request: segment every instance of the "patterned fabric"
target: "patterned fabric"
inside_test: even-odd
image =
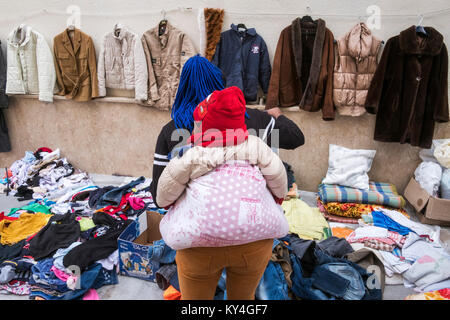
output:
[[[405,210],[400,208],[393,208],[385,206],[379,205],[366,204],[356,203],[347,203],[333,202],[323,203],[318,197],[318,207],[320,201],[320,206],[322,206],[326,212],[333,215],[345,217],[358,219],[363,217],[363,215],[367,215],[374,211],[379,210],[379,208],[385,208],[398,211],[408,217],[409,217]]]
[[[324,216],[328,221],[333,222],[343,223],[358,224],[358,219],[352,218],[342,217],[329,214],[325,212],[322,212]]]
[[[405,242],[406,237],[392,231],[387,231],[387,237],[382,238],[380,237],[368,237],[356,238],[355,232],[352,233],[345,238],[349,243],[353,243],[358,242],[363,243],[367,247],[379,250],[387,251],[391,252],[398,247],[402,248]]]
[[[445,288],[445,289],[415,294],[408,295],[404,300],[450,300],[450,288]]]
[[[348,203],[377,204],[396,208],[401,208],[405,205],[405,201],[403,197],[397,193],[397,191],[394,185],[387,183],[369,182],[369,190],[357,189],[338,185],[320,184],[318,188],[318,193],[319,197],[323,203],[335,202]]]
[[[376,239],[372,239],[364,241],[364,246],[372,248],[378,250],[386,251],[391,252],[393,249],[394,251],[395,245],[393,244],[389,244],[379,241]]]

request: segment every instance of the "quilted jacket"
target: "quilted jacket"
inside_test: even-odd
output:
[[[353,116],[360,116],[366,112],[364,105],[370,84],[378,64],[378,54],[381,47],[381,40],[371,34],[371,30],[362,22],[357,24],[346,34],[337,41],[335,47],[335,60],[333,84],[333,99],[337,110],[340,115]]]
[[[56,79],[52,53],[46,41],[42,35],[27,25],[20,25],[9,34],[7,41],[7,73],[6,94],[39,94],[39,100],[42,101],[52,102]]]
[[[135,90],[135,100],[147,101],[147,89],[148,73],[145,55],[140,39],[137,34],[120,25],[116,24],[113,31],[108,33],[104,36],[99,56],[98,67],[99,96],[106,96],[106,88],[110,88],[131,90]]]
[[[160,207],[167,207],[176,201],[184,191],[189,181],[197,178],[211,171],[218,166],[230,160],[248,160],[250,164],[258,166],[265,179],[269,189],[276,198],[284,198],[287,193],[287,176],[285,168],[281,160],[270,148],[265,142],[258,137],[250,135],[245,142],[235,146],[230,146],[222,148],[196,146],[190,149],[181,157],[173,158],[166,167],[160,177],[157,188],[157,197],[156,201]]]

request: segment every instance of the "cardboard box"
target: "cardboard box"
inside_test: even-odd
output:
[[[155,273],[160,267],[159,263],[150,260],[148,256],[151,256],[150,251],[153,241],[160,240],[162,237],[159,230],[159,224],[163,216],[162,214],[154,211],[146,211],[146,213],[141,215],[142,218],[146,218],[146,227],[143,232],[141,226],[143,224],[140,220],[132,222],[122,233],[118,239],[119,261],[119,266],[120,274],[155,282]]]
[[[411,179],[404,192],[404,196],[411,204],[415,209],[417,211],[419,220],[423,223],[444,226],[450,226],[450,199],[437,198],[430,195],[420,185],[414,178]]]

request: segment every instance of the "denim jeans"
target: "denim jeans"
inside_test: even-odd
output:
[[[77,283],[78,289],[74,290],[70,290],[63,294],[58,296],[54,296],[44,292],[42,292],[37,289],[32,289],[30,296],[31,299],[37,296],[41,297],[47,300],[70,300],[81,299],[86,292],[90,289],[97,289],[105,285],[113,285],[118,283],[118,277],[115,270],[110,270],[104,269],[100,263],[96,263],[88,267],[81,275]]]
[[[135,180],[134,180],[127,184],[123,186],[115,188],[107,192],[101,197],[97,203],[97,208],[106,207],[104,206],[113,205],[118,206],[120,203],[123,195],[125,194],[131,189],[137,185],[140,184],[145,181],[145,178],[142,176]]]
[[[365,286],[361,275],[352,267],[346,263],[335,262],[321,265],[315,268],[312,275],[313,281],[313,286],[318,288],[331,295],[345,300],[361,300],[365,294]]]
[[[58,278],[51,269],[53,265],[53,258],[47,258],[40,261],[31,267],[32,276],[31,276],[29,281],[30,285],[34,285],[41,286],[46,289],[50,290],[54,290],[62,293],[71,290],[67,286],[66,282]]]
[[[255,295],[256,299],[261,300],[290,300],[290,297],[288,295],[288,286],[283,272],[280,265],[277,262],[269,261],[265,271],[261,280],[256,290]]]
[[[167,264],[174,263],[175,259],[176,251],[171,248],[165,243],[163,239],[156,241],[154,241],[152,246],[150,247],[151,251],[148,256],[149,260],[163,264]]]

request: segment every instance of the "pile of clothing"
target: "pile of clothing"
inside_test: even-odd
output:
[[[99,299],[95,290],[105,285],[118,284],[117,267],[119,263],[117,239],[129,224],[147,210],[155,207],[149,189],[151,180],[140,177],[120,186],[95,186],[89,175],[75,168],[64,158],[60,158],[59,149],[40,148],[35,153],[27,151],[23,158],[13,163],[10,169],[10,174],[2,181],[4,190],[17,197],[19,201],[26,201],[25,205],[0,213],[0,292],[21,295],[29,295],[30,299],[58,300],[79,299]]]
[[[402,284],[419,292],[426,292],[450,288],[450,254],[442,244],[440,227],[424,225],[409,219],[397,211],[381,208],[366,215],[360,220],[358,226],[345,237],[355,251],[362,248],[373,251],[383,263],[386,274],[386,283],[393,284]]]
[[[439,198],[450,199],[450,139],[435,139],[432,143],[432,148],[422,150],[419,155],[422,161],[415,170],[414,174],[415,180],[419,183],[421,187],[427,191],[429,195]]]
[[[387,183],[371,182],[370,181],[368,190],[360,189],[344,186],[327,184],[321,183],[318,188],[318,193],[317,204],[320,210],[324,215],[327,220],[335,222],[358,224],[358,219],[376,210],[383,208],[397,211],[407,216],[406,212],[403,208],[405,204],[404,198],[398,194],[394,185]]]

